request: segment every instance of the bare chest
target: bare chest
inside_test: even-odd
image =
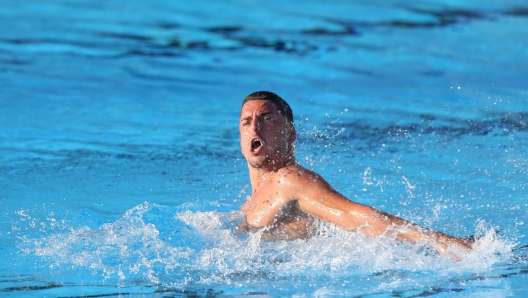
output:
[[[285,201],[279,193],[273,189],[269,189],[265,190],[261,189],[253,194],[249,200],[242,206],[242,211],[245,213],[247,221],[250,225],[257,227],[263,227],[269,225],[273,220],[275,216],[279,211]]]
[[[289,224],[306,218],[307,214],[302,211],[297,201],[292,198],[286,198],[277,193],[277,196],[273,196],[273,193],[265,193],[267,195],[256,193],[244,204],[242,211],[246,214],[246,220],[251,226],[258,227],[263,227],[267,226],[272,227],[278,227],[282,225]]]

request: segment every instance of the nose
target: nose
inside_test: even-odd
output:
[[[260,121],[256,120],[257,121],[252,121],[251,124],[251,130],[255,132],[261,131],[260,130]]]

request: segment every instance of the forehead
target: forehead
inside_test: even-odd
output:
[[[266,100],[252,100],[254,101],[249,101],[244,104],[242,108],[241,115],[241,117],[247,116],[252,114],[273,113],[280,113],[276,106],[273,102]]]

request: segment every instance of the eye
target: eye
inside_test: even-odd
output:
[[[264,117],[264,120],[268,122],[274,121],[273,120],[273,118],[271,117]]]

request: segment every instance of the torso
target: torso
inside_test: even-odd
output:
[[[307,239],[313,234],[314,228],[314,218],[302,211],[296,198],[289,192],[290,188],[283,177],[297,173],[291,169],[285,169],[276,173],[260,183],[258,188],[254,189],[252,196],[241,208],[242,212],[246,215],[246,220],[249,225],[256,228],[267,228],[263,238],[271,240],[289,240],[297,238]],[[298,167],[294,167],[294,170],[298,169]]]

